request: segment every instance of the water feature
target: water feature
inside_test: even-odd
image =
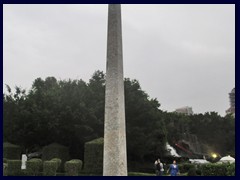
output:
[[[171,145],[168,144],[170,143],[166,143],[166,148],[168,152],[169,152],[171,156],[176,157],[181,157]]]
[[[166,143],[166,148],[170,155],[174,157],[182,157],[176,152],[175,148],[170,145],[168,144],[170,143]],[[197,164],[202,164],[211,163],[205,159],[189,159],[190,163]]]

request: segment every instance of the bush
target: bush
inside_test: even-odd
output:
[[[62,171],[64,170],[64,163],[70,159],[69,152],[69,151],[68,147],[66,147],[56,143],[55,143],[48,145],[43,148],[43,152],[42,157],[43,161],[48,161],[53,159],[54,158],[59,158],[61,160],[61,164],[59,168],[61,172]]]
[[[46,176],[56,176],[56,172],[58,167],[58,163],[55,161],[44,161],[43,166],[43,175]]]
[[[7,143],[3,143],[3,158],[5,158],[11,160],[20,160],[21,153],[21,149],[20,146],[19,146],[9,143],[5,142]]]
[[[30,160],[26,162],[26,166],[29,173],[29,175],[34,176],[38,176],[41,169],[42,169],[43,163],[41,159],[33,158],[35,159],[30,159]]]
[[[22,173],[18,176],[32,176],[32,172],[26,169],[22,169],[21,172]],[[39,174],[38,173],[38,175],[39,175]]]
[[[195,168],[195,165],[193,164],[187,163],[183,163],[185,164],[180,164],[178,165],[180,173],[187,173],[190,169]]]
[[[66,174],[64,175],[69,176],[78,176],[82,168],[82,161],[78,159],[72,159],[74,160],[67,161],[65,164],[65,170]]]
[[[58,166],[57,171],[61,169],[60,168],[62,160],[58,158],[54,158],[50,160],[52,161],[56,161],[57,163],[57,168]]]
[[[200,168],[197,168],[196,171],[197,176],[201,176],[202,173]]]
[[[90,173],[98,174],[102,174],[103,170],[103,138],[99,138],[92,141],[85,143],[84,150],[84,171]]]
[[[8,163],[3,163],[3,176],[7,176],[7,166],[8,168],[7,164]]]
[[[3,163],[7,163],[7,158],[3,158]]]
[[[202,175],[205,176],[226,176],[227,174],[227,164],[205,164],[201,166]]]
[[[231,164],[228,164],[226,168],[227,168],[227,174],[225,175],[230,176],[235,176],[235,163]]]
[[[190,168],[187,174],[189,176],[197,176],[196,169],[194,168]]]
[[[21,160],[8,160],[7,163],[7,175],[10,176],[19,176],[23,175],[21,173]]]

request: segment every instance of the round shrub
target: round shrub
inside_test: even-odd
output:
[[[20,146],[19,146],[6,142],[7,143],[3,143],[3,158],[5,158],[11,160],[20,160],[21,153],[21,149]]]
[[[58,165],[56,161],[44,161],[43,166],[43,175],[46,176],[56,176],[56,172],[58,167]]]
[[[10,176],[21,176],[21,160],[8,160],[7,163],[7,175]]]
[[[72,159],[74,160],[67,161],[65,164],[65,173],[66,171],[65,175],[68,176],[78,176],[81,170],[82,166],[82,161],[78,159]]]
[[[30,160],[26,162],[26,166],[28,171],[30,175],[34,176],[38,176],[40,172],[41,168],[42,170],[43,163],[41,159],[33,158],[35,159],[30,159]]]

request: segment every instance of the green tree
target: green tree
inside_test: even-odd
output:
[[[125,79],[125,98],[127,131],[127,144],[128,154],[129,160],[139,160],[143,161],[147,157],[162,156],[165,149],[166,137],[166,132],[164,123],[161,117],[161,111],[159,110],[160,104],[156,99],[150,99],[148,95],[143,91],[141,89],[139,82],[136,80]]]

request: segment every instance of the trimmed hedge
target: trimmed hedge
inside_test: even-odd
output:
[[[22,175],[21,170],[21,160],[8,160],[7,163],[7,175],[10,176],[20,176]]]
[[[206,164],[196,165],[195,168],[191,168],[188,172],[188,175],[193,176],[195,176],[195,173],[198,176],[202,175],[203,176],[235,176],[235,163],[232,164],[228,163],[219,164],[213,163],[209,163],[211,164]]]
[[[70,160],[69,152],[69,148],[65,146],[55,143],[53,143],[49,145],[44,147],[43,149],[42,158],[43,161],[48,161],[54,159],[52,158],[57,158],[61,159],[61,164],[59,168],[61,172],[62,171],[64,170],[64,163],[69,160]]]
[[[85,143],[84,150],[84,171],[88,173],[101,174],[103,173],[103,145],[104,141],[103,138],[99,138],[92,141]]]
[[[11,160],[20,160],[21,158],[21,150],[20,146],[19,146],[6,142],[7,143],[3,143],[3,158],[5,158]]]
[[[56,161],[57,163],[57,168],[58,166],[57,171],[61,170],[60,169],[60,168],[62,160],[58,158],[54,158],[50,160],[52,161]]]
[[[58,163],[55,161],[44,161],[43,166],[43,176],[56,176],[56,172],[58,167]]]
[[[3,176],[7,176],[7,167],[8,167],[7,163],[3,163]]]
[[[32,172],[30,172],[30,171],[26,169],[22,169],[21,171],[21,175],[19,176],[32,176]],[[38,175],[39,175],[39,174],[38,173]]]
[[[43,163],[41,159],[34,158],[32,159],[28,160],[30,161],[26,161],[26,165],[27,171],[28,171],[30,176],[38,176],[40,172],[41,168],[42,170]]]
[[[235,175],[235,164],[206,164],[201,166],[201,171],[203,176],[220,176]]]
[[[72,159],[74,160],[67,161],[65,164],[65,173],[66,171],[65,175],[68,176],[78,176],[82,168],[82,161],[78,159]]]

